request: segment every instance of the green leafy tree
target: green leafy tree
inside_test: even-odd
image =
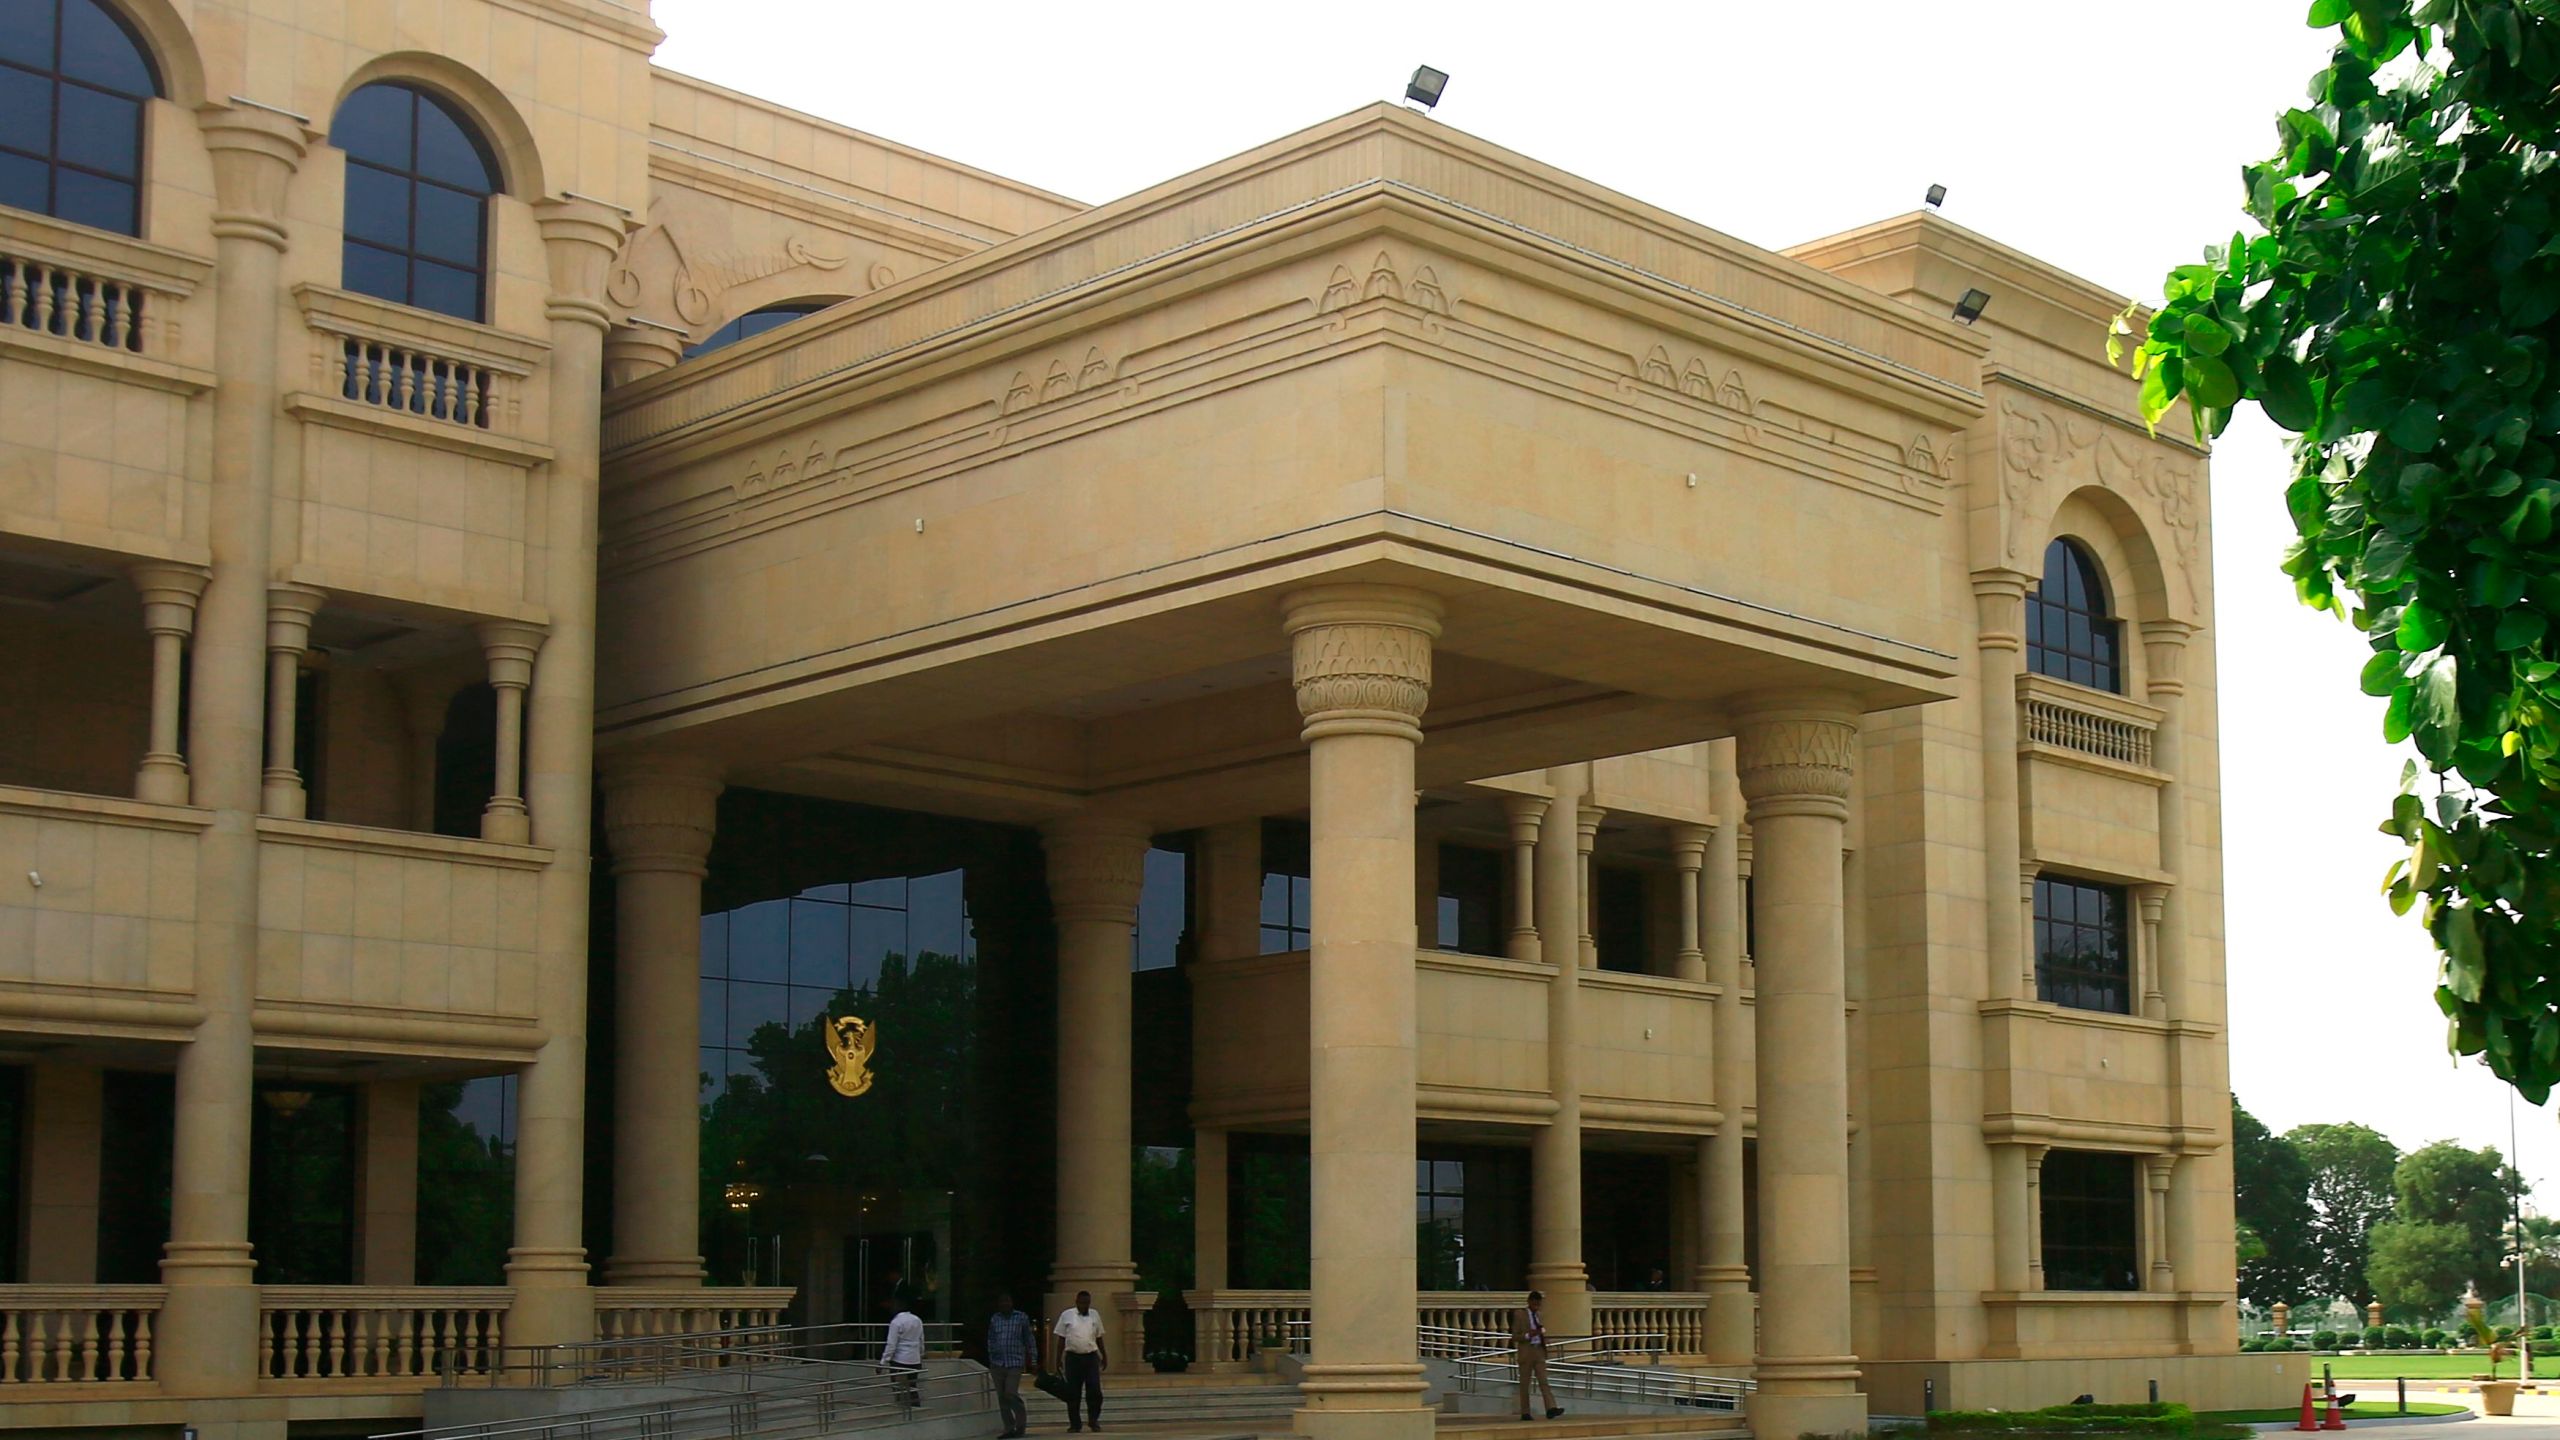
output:
[[[2368,1275],[2373,1292],[2387,1305],[2439,1314],[2458,1300],[2467,1284],[2477,1283],[2488,1293],[2496,1290],[2505,1249],[2502,1235],[2522,1182],[2493,1149],[2470,1150],[2447,1140],[2410,1152],[2394,1170],[2395,1218],[2373,1228]]]
[[[2412,848],[2385,881],[2396,911],[2419,907],[2442,957],[2438,997],[2458,1053],[2479,1055],[2538,1104],[2560,1078],[2560,975],[2551,968],[2560,898],[2560,570],[2551,541],[2560,497],[2560,369],[2553,366],[2553,320],[2560,315],[2560,0],[2313,0],[2309,23],[2340,32],[2329,66],[2312,79],[2308,104],[2282,113],[2275,158],[2244,169],[2246,215],[2260,229],[2169,273],[2164,303],[2145,328],[2131,309],[2118,322],[2110,358],[2129,340],[2145,413],[2155,424],[2183,397],[2199,436],[2218,433],[2244,399],[2296,436],[2287,504],[2300,537],[2283,562],[2304,603],[2351,618],[2372,645],[2361,687],[2385,701],[2384,736],[2418,749],[2385,828]]]
[[[2395,1204],[2394,1175],[2400,1156],[2395,1145],[2377,1131],[2358,1123],[2299,1125],[2285,1136],[2310,1169],[2309,1199],[2315,1214],[2314,1234],[2326,1286],[2361,1309],[2375,1298],[2367,1277],[2370,1229],[2390,1219]]]
[[[2234,1099],[2233,1106],[2235,1205],[2238,1222],[2256,1241],[2254,1259],[2243,1257],[2238,1272],[2239,1295],[2262,1306],[2281,1301],[2298,1305],[2323,1296],[2314,1294],[2322,1288],[2321,1256],[2314,1238],[2314,1217],[2309,1198],[2311,1171],[2299,1152],[2286,1139],[2274,1135]]]

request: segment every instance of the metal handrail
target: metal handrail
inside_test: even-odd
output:
[[[991,1412],[994,1398],[987,1374],[973,1366],[936,1375],[928,1371],[909,1376],[874,1365],[860,1376],[834,1374],[812,1383],[785,1382],[696,1403],[653,1402],[517,1420],[378,1433],[372,1440],[713,1440],[717,1437],[753,1437],[757,1440],[780,1440],[830,1434],[870,1418],[913,1419],[921,1406],[953,1397],[980,1399]],[[823,1362],[827,1370],[852,1367],[846,1362]],[[975,1406],[943,1413],[971,1413]]]
[[[563,1383],[586,1385],[658,1383],[712,1373],[744,1372],[771,1365],[844,1363],[875,1355],[884,1342],[887,1326],[874,1321],[820,1326],[765,1326],[535,1346],[495,1346],[468,1366],[440,1364],[441,1379],[448,1388],[475,1381],[498,1387],[510,1376],[529,1374],[540,1387]],[[925,1325],[924,1347],[927,1357],[948,1358],[959,1353],[959,1325],[946,1322]]]
[[[1655,1365],[1638,1366],[1575,1362],[1548,1366],[1549,1382],[1557,1392],[1587,1399],[1666,1404],[1739,1413],[1756,1389],[1755,1381]],[[1516,1389],[1519,1381],[1518,1362],[1506,1351],[1503,1358],[1480,1357],[1457,1361],[1459,1389],[1469,1394]]]

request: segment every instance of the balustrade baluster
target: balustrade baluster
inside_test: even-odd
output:
[[[147,1382],[153,1379],[153,1360],[152,1329],[154,1314],[151,1310],[143,1309],[136,1312],[134,1353],[132,1379],[137,1382]]]
[[[56,290],[56,274],[50,266],[38,265],[35,271],[34,321],[32,327],[40,332],[51,333],[58,301]]]
[[[133,298],[138,292],[129,286],[117,285],[112,291],[104,342],[112,348],[126,349]]]
[[[6,262],[5,296],[0,296],[0,321],[14,327],[23,325],[27,314],[28,286],[28,263],[23,261],[11,260]]]
[[[98,1365],[100,1357],[100,1315],[95,1311],[76,1312],[78,1332],[78,1368],[75,1373],[83,1381],[94,1382],[98,1377]]]
[[[74,1312],[66,1311],[50,1312],[49,1330],[52,1343],[52,1352],[49,1379],[58,1382],[74,1379],[73,1358],[74,1350],[73,1327]]]

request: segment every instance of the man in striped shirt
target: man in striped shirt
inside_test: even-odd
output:
[[[1033,1364],[1035,1339],[1031,1318],[1016,1308],[1013,1296],[1008,1292],[1000,1292],[988,1324],[986,1345],[987,1361],[1003,1423],[1003,1440],[1027,1434],[1027,1412],[1019,1391],[1021,1375]]]

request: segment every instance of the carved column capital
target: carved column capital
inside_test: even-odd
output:
[[[1134,819],[1105,814],[1074,814],[1042,826],[1047,881],[1053,912],[1059,920],[1089,920],[1127,925],[1135,922],[1144,871],[1144,860],[1152,838],[1150,827]]]
[[[601,333],[610,330],[615,318],[605,296],[611,264],[633,222],[628,212],[592,199],[562,195],[536,201],[534,206],[545,248],[553,291],[546,310],[551,319],[589,324]]]
[[[1844,696],[1812,693],[1782,697],[1745,715],[1737,731],[1737,773],[1752,819],[1785,814],[1818,814],[1846,820],[1858,736],[1856,708]]]
[[[2185,689],[2185,657],[2197,627],[2186,622],[2172,619],[2142,621],[2140,628],[2145,648],[2147,688],[2152,698],[2164,701],[2170,697],[2183,696]]]
[[[494,687],[522,689],[529,685],[534,661],[546,637],[545,627],[520,622],[500,621],[482,623],[474,628],[487,661],[489,683]]]
[[[606,384],[610,387],[620,386],[673,367],[682,359],[687,339],[683,332],[650,322],[634,320],[617,325],[609,331],[603,345],[603,361]]]
[[[721,767],[705,758],[678,754],[636,753],[608,757],[599,765],[604,795],[604,824],[615,876],[659,871],[703,876],[716,831],[716,801],[724,787]]]
[[[1427,592],[1387,586],[1344,585],[1305,590],[1287,598],[1285,627],[1292,645],[1293,681],[1306,741],[1329,735],[1363,733],[1398,735],[1419,742],[1431,684],[1433,644],[1440,632],[1441,603]]]
[[[209,581],[209,571],[204,566],[171,562],[153,562],[131,566],[128,573],[143,603],[145,631],[155,634],[167,633],[183,637],[191,635],[197,605]]]
[[[311,144],[322,136],[299,117],[244,105],[215,105],[199,110],[198,124],[214,170],[216,201],[213,228],[217,238],[246,238],[281,252],[289,241],[283,221],[288,184]]]
[[[279,583],[270,586],[268,592],[267,646],[270,651],[303,652],[309,648],[309,633],[313,620],[327,599],[326,592],[309,586]]]
[[[1972,572],[1970,579],[1977,604],[1978,644],[1983,649],[2015,651],[2024,648],[2024,597],[2036,582],[2036,577],[2008,568],[1988,568]]]

